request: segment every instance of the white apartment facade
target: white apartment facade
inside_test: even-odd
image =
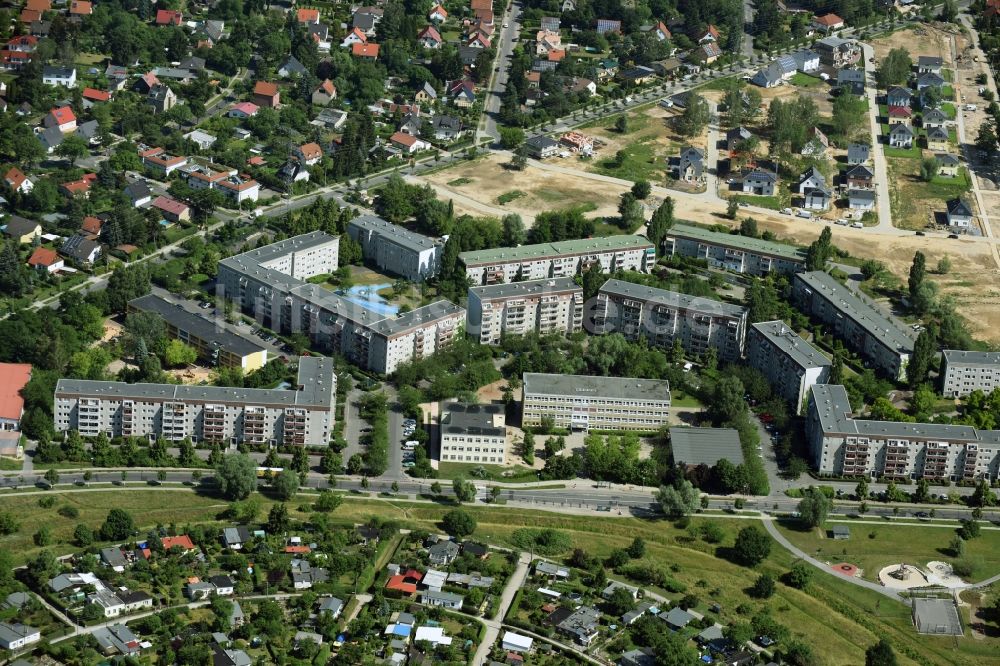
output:
[[[771,321],[752,324],[747,335],[747,363],[766,377],[775,393],[784,398],[798,414],[806,407],[805,398],[815,384],[828,382],[832,362],[813,346],[794,332],[783,321]]]
[[[504,464],[508,453],[507,434],[505,423],[505,409],[502,404],[494,403],[484,405],[460,403],[442,403],[440,411],[440,461],[448,462]]]
[[[679,339],[687,355],[700,356],[712,347],[716,350],[719,360],[733,362],[743,357],[747,315],[745,308],[710,299],[697,297],[611,278],[599,290],[594,311],[593,332],[598,334],[619,333],[633,341],[644,338],[654,347],[668,349]]]
[[[217,282],[226,298],[239,304],[240,308],[273,330],[289,333],[302,331],[317,346],[340,353],[352,362],[366,369],[389,375],[402,363],[428,356],[448,344],[461,333],[465,317],[465,310],[443,299],[406,313],[391,315],[367,307],[319,286],[304,282],[307,278],[336,271],[340,239],[321,232],[312,232],[220,261]]]
[[[503,283],[469,288],[465,332],[481,344],[498,345],[503,335],[522,335],[532,332],[543,334],[570,334],[581,329],[583,321],[583,290],[571,277],[561,277],[510,283]]]
[[[822,475],[901,479],[927,479],[933,482],[989,480],[995,482],[1000,472],[1000,430],[981,430],[965,425],[890,422],[853,419],[845,387],[838,385],[820,384],[813,387],[809,407],[806,433],[817,470]]]
[[[524,373],[523,380],[522,424],[526,427],[538,427],[548,420],[554,427],[576,431],[654,431],[667,424],[671,399],[668,381],[631,378]]]
[[[364,215],[355,218],[348,223],[347,232],[349,236],[360,244],[365,260],[371,261],[381,269],[401,276],[409,281],[418,282],[436,275],[439,269],[442,244],[428,237],[408,230],[373,215]]]
[[[535,280],[558,277],[571,277],[586,271],[594,264],[599,264],[603,273],[611,273],[624,270],[649,273],[656,261],[655,248],[645,237],[632,234],[590,239],[572,240],[521,246],[516,248],[501,248],[464,252],[459,255],[472,286]]]
[[[336,382],[332,359],[320,357],[300,357],[298,373],[298,390],[257,389],[159,384],[130,384],[119,382],[60,379],[56,385],[54,422],[57,431],[77,430],[81,435],[90,436],[106,433],[110,436],[162,437],[173,442],[187,438],[200,442],[278,444],[309,446],[324,446],[328,444],[334,423]]]
[[[942,355],[942,394],[947,397],[964,397],[977,390],[988,394],[1000,385],[1000,353],[953,350],[943,350]]]

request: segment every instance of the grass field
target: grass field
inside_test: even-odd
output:
[[[623,158],[620,163],[615,155],[596,161],[592,170],[602,174],[634,181],[641,180],[657,183],[661,181],[665,170],[665,163],[662,155],[657,155],[654,147],[651,143],[640,140],[628,144],[620,151]]]
[[[525,192],[518,190],[514,190],[501,194],[497,199],[497,204],[503,205],[525,196]]]
[[[477,478],[472,475],[473,469],[482,468],[488,476],[482,478],[515,483],[520,482],[537,481],[538,479],[536,471],[524,466],[507,466],[472,463],[473,464],[441,462],[439,466],[439,476],[443,479],[452,479],[459,477],[470,479]],[[544,438],[535,441],[540,445],[544,443]]]
[[[818,559],[832,563],[849,562],[862,568],[866,579],[877,580],[878,571],[883,567],[902,562],[924,568],[931,561],[954,561],[947,546],[955,534],[955,528],[895,525],[888,522],[883,525],[858,524],[851,527],[851,539],[835,542],[826,532],[833,524],[828,524],[822,529],[803,531],[792,525],[779,525],[780,529],[793,543]],[[1000,531],[983,531],[981,537],[967,542],[965,559],[973,565],[973,581],[987,578],[1000,571]]]
[[[790,80],[791,84],[798,87],[803,87],[807,88],[812,87],[816,87],[826,84],[821,78],[811,76],[802,72],[796,72]]]

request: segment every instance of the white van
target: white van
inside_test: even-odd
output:
[[[411,451],[419,446],[419,442],[415,440],[407,440],[402,446],[403,450]]]
[[[857,222],[853,222],[851,226],[854,228],[864,229],[864,225],[862,222],[856,221]]]

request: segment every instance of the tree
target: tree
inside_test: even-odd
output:
[[[956,21],[958,12],[955,0],[944,0],[944,1],[941,7],[940,20],[949,23],[955,23]]]
[[[912,69],[912,61],[909,52],[904,48],[893,48],[881,62],[875,76],[877,84],[881,88],[887,89],[892,86],[899,85],[906,82]]]
[[[693,512],[698,508],[699,492],[688,480],[682,479],[673,485],[661,487],[656,496],[656,500],[668,518],[675,519],[685,516]]]
[[[649,182],[645,180],[635,181],[631,189],[631,192],[636,199],[640,200],[644,200],[650,196],[651,192],[651,186]]]
[[[612,592],[606,603],[606,608],[609,614],[615,617],[620,617],[635,608],[635,601],[630,591],[623,587],[615,587]]]
[[[667,196],[653,214],[647,227],[647,237],[654,245],[658,255],[662,254],[664,241],[666,235],[674,223],[674,203],[672,198]]]
[[[822,231],[819,238],[808,247],[806,257],[806,267],[808,271],[825,270],[827,262],[832,252],[832,232],[830,226],[825,226]]]
[[[908,280],[908,289],[911,300],[915,300],[926,276],[926,256],[920,251],[916,251],[909,271]]]
[[[192,347],[177,339],[173,339],[167,343],[164,355],[164,363],[169,367],[178,367],[190,365],[197,360],[197,351]]]
[[[886,638],[883,637],[875,644],[867,648],[865,655],[865,666],[897,666],[897,660],[893,648]]]
[[[727,205],[727,210],[726,215],[730,220],[735,220],[738,214],[739,210],[739,201],[734,198],[729,198]]]
[[[951,271],[952,263],[948,255],[947,254],[939,259],[936,272],[942,275],[947,274]]]
[[[477,523],[471,514],[461,509],[453,509],[444,515],[442,519],[442,526],[446,533],[456,538],[463,538],[474,533]]]
[[[456,499],[460,503],[474,501],[476,496],[476,488],[474,484],[461,478],[455,478],[453,481],[453,489]]]
[[[282,501],[287,501],[293,498],[297,492],[299,487],[299,477],[298,473],[291,469],[285,469],[272,480],[272,487],[277,497]]]
[[[616,118],[614,126],[616,131],[621,134],[624,134],[628,132],[628,121],[626,115],[622,114]]]
[[[327,492],[322,492],[317,500],[314,504],[314,509],[323,512],[331,512],[336,510],[343,502],[343,496],[341,493]]]
[[[909,385],[915,388],[927,380],[931,365],[937,353],[938,344],[936,327],[930,326],[920,332],[914,344],[914,351],[906,370]]]
[[[855,492],[856,497],[859,501],[863,501],[867,499],[869,495],[869,486],[868,481],[863,477],[858,483],[856,487]]]
[[[289,516],[287,508],[284,503],[279,503],[272,506],[269,512],[267,522],[267,533],[278,535],[283,533],[288,529],[289,521]]]
[[[100,528],[100,535],[103,541],[116,541],[126,539],[130,537],[135,529],[133,518],[127,511],[119,508],[115,508],[110,510],[105,521]]]
[[[733,552],[738,562],[747,566],[755,566],[768,557],[772,544],[769,536],[755,526],[748,526],[740,530],[734,545]]]
[[[925,182],[931,182],[938,172],[940,168],[940,163],[938,159],[934,157],[922,159],[920,173],[920,178]]]
[[[56,153],[60,156],[69,159],[72,165],[75,166],[77,159],[83,157],[88,154],[89,148],[87,140],[77,134],[72,134],[65,137],[56,149]]]
[[[643,218],[643,206],[630,191],[621,195],[618,210],[621,220],[620,226],[625,229],[631,229],[641,223]]]
[[[771,575],[764,573],[759,576],[750,590],[751,596],[760,599],[766,599],[771,597],[775,590],[775,583],[774,579]]]
[[[92,544],[94,540],[94,534],[90,527],[84,524],[79,524],[74,528],[73,537],[74,542],[78,547],[85,548]]]
[[[980,479],[977,484],[975,489],[969,500],[970,505],[976,507],[985,507],[994,506],[997,502],[997,498],[990,488],[989,482],[984,479]]]
[[[704,128],[711,120],[711,111],[707,102],[702,96],[692,92],[688,96],[687,104],[682,113],[676,120],[676,128],[679,134],[686,137],[692,137],[700,134]]]
[[[502,217],[501,224],[503,230],[502,243],[504,247],[516,247],[524,243],[526,238],[526,233],[522,219],[518,214],[509,214]]]
[[[759,236],[758,226],[756,220],[750,217],[746,217],[740,224],[740,235],[747,237],[755,238]]]
[[[231,501],[246,499],[256,488],[257,483],[256,474],[256,465],[250,457],[243,454],[232,454],[224,457],[221,464],[217,467],[215,476],[221,494],[227,499]]]
[[[800,589],[806,588],[813,574],[813,568],[808,564],[801,561],[797,561],[788,573],[786,577],[787,582],[793,587]]]
[[[53,486],[57,484],[59,480],[59,474],[57,470],[51,467],[44,475],[45,480],[51,485]]]
[[[632,543],[627,550],[629,558],[636,559],[641,559],[646,554],[646,546],[644,540],[640,537],[635,537]]]
[[[442,487],[439,481],[434,481],[431,485],[430,490],[433,495],[437,496],[441,495],[442,491]]]
[[[831,506],[831,500],[818,488],[811,487],[803,491],[803,496],[798,505],[799,518],[806,525],[810,527],[817,527],[823,524],[827,517]]]
[[[525,134],[524,130],[518,127],[505,127],[499,128],[500,140],[500,145],[507,150],[513,150],[519,147],[525,140]]]

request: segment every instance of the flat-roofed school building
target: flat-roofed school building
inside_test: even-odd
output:
[[[669,384],[666,380],[534,373],[524,373],[523,378],[523,396],[522,425],[528,427],[540,427],[544,420],[551,420],[554,427],[577,431],[608,430],[654,431],[666,424],[671,400]]]

